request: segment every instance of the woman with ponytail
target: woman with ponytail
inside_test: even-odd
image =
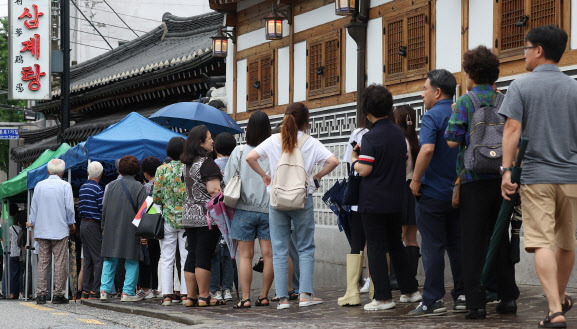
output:
[[[393,119],[395,124],[400,127],[405,137],[407,147],[406,180],[402,214],[403,214],[402,237],[407,252],[409,264],[409,274],[412,278],[416,277],[420,255],[420,249],[417,240],[417,229],[415,209],[416,205],[415,198],[411,191],[410,186],[412,179],[414,168],[414,164],[420,149],[417,133],[415,128],[416,116],[416,112],[410,105],[399,105],[393,111]]]
[[[313,296],[314,250],[315,252],[314,235],[315,225],[312,193],[316,190],[314,180],[319,181],[337,167],[339,163],[338,159],[319,141],[304,134],[309,125],[309,111],[303,103],[293,103],[288,106],[282,123],[281,133],[273,135],[260,144],[247,155],[246,160],[252,169],[261,176],[270,194],[270,185],[274,177],[281,154],[286,153],[292,154],[301,138],[307,138],[301,148],[302,155],[305,169],[310,178],[309,187],[304,208],[297,210],[278,210],[271,205],[269,209],[269,224],[273,253],[273,265],[275,276],[276,293],[279,300],[278,309],[284,309],[289,308],[288,279],[288,263],[291,228],[291,220],[294,225],[296,237],[296,243],[299,255],[300,277],[299,289],[300,293],[299,307],[303,307],[323,303],[322,299]],[[270,174],[264,171],[258,162],[261,158],[269,160],[270,168]],[[313,176],[312,171],[315,164],[320,164],[324,167]]]

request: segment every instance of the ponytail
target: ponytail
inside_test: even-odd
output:
[[[285,113],[281,128],[282,151],[292,154],[293,150],[297,145],[298,139],[298,131],[303,130],[307,127],[309,118],[309,112],[305,105],[299,102],[289,104]]]
[[[298,138],[298,127],[295,118],[292,114],[293,113],[289,113],[285,115],[281,128],[282,151],[287,153],[292,154],[293,150],[297,144]]]

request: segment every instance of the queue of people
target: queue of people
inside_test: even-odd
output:
[[[511,183],[511,173],[521,135],[530,139],[523,167],[521,191],[526,250],[535,254],[535,267],[549,303],[547,316],[537,325],[541,328],[565,328],[565,314],[573,307],[573,299],[564,292],[573,267],[577,205],[575,145],[573,141],[577,122],[571,104],[577,103],[577,82],[561,73],[557,66],[565,49],[567,34],[559,27],[545,26],[529,31],[524,46],[528,75],[513,82],[505,96],[494,86],[499,76],[499,58],[484,45],[465,52],[463,66],[469,91],[454,102],[457,82],[453,74],[441,68],[428,72],[422,95],[427,112],[422,116],[418,137],[416,111],[407,105],[393,107],[393,95],[382,84],[364,88],[360,110],[365,118],[353,132],[345,158],[354,174],[360,176],[359,199],[350,212],[351,250],[347,257],[347,291],[338,301],[339,306],[361,305],[359,286],[365,261],[370,273],[370,302],[363,307],[370,312],[395,308],[390,274],[394,273],[401,293],[399,303],[419,303],[407,316],[416,317],[446,315],[444,266],[447,252],[452,273],[453,312],[463,312],[468,320],[486,319],[489,294],[496,294],[496,313],[516,314],[519,295],[508,232],[498,236],[496,258],[487,283],[480,282],[482,270],[501,204],[515,193],[519,185]],[[106,302],[114,292],[120,292],[121,300],[127,302],[162,296],[165,307],[176,301],[190,308],[223,305],[231,299],[233,262],[214,220],[207,216],[207,204],[234,179],[242,181],[229,235],[238,242],[238,269],[243,297],[234,306],[236,310],[253,306],[250,295],[255,239],[259,240],[262,257],[262,288],[254,306],[270,306],[269,293],[274,277],[278,310],[290,308],[294,292],[289,290],[289,251],[293,242],[298,258],[299,308],[324,303],[314,292],[315,228],[313,197],[320,180],[339,165],[339,160],[322,143],[306,133],[309,126],[309,111],[303,103],[288,104],[279,133],[272,134],[268,116],[259,110],[251,114],[246,131],[246,145],[237,145],[233,136],[223,133],[214,138],[206,125],[191,129],[186,139],[174,137],[165,149],[169,158],[162,166],[157,158],[145,158],[141,164],[130,154],[118,160],[119,177],[104,188],[99,184],[103,169],[98,161],[88,164],[88,181],[81,187],[79,199],[84,260],[83,298],[97,298]],[[64,293],[67,266],[66,249],[69,234],[75,231],[74,204],[71,185],[60,179],[66,166],[57,158],[48,163],[49,178],[37,184],[30,208],[30,222],[39,245],[38,282],[38,305],[46,302],[47,287],[46,274],[50,257],[54,255],[54,303],[67,303]],[[132,221],[147,197],[160,207],[164,222],[164,238],[157,242],[138,237]],[[417,280],[417,269],[421,256],[425,277],[421,294]],[[473,132],[482,128],[489,132],[481,137]],[[120,270],[124,284],[114,284]],[[498,144],[492,148],[482,144],[487,140]],[[146,185],[134,179],[141,172]],[[497,122],[484,122],[482,118],[494,118]],[[422,238],[419,248],[417,230]],[[314,173],[315,164],[322,168]]]

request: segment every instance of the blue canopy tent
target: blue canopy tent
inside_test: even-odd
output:
[[[149,156],[154,156],[162,160],[166,157],[166,147],[169,140],[174,137],[178,137],[187,138],[185,136],[163,127],[156,123],[135,112],[132,112],[119,122],[109,127],[97,135],[89,137],[85,145],[88,158],[92,160],[107,160],[114,161],[126,155],[131,155],[140,160]]]
[[[88,158],[84,146],[86,142],[82,142],[69,150],[63,154],[57,157],[57,158],[65,161],[65,170],[72,169],[81,166],[86,165]],[[37,184],[44,179],[48,178],[47,164],[44,165],[32,170],[28,173],[27,180],[27,189],[34,189]]]

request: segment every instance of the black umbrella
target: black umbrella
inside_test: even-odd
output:
[[[482,282],[485,284],[489,275],[490,270],[503,235],[508,226],[515,204],[513,197],[510,202],[504,199],[494,229],[490,242],[482,275]],[[521,171],[521,163],[524,157],[528,142],[528,138],[522,138],[517,159],[513,168],[511,176],[511,182],[519,184]]]

